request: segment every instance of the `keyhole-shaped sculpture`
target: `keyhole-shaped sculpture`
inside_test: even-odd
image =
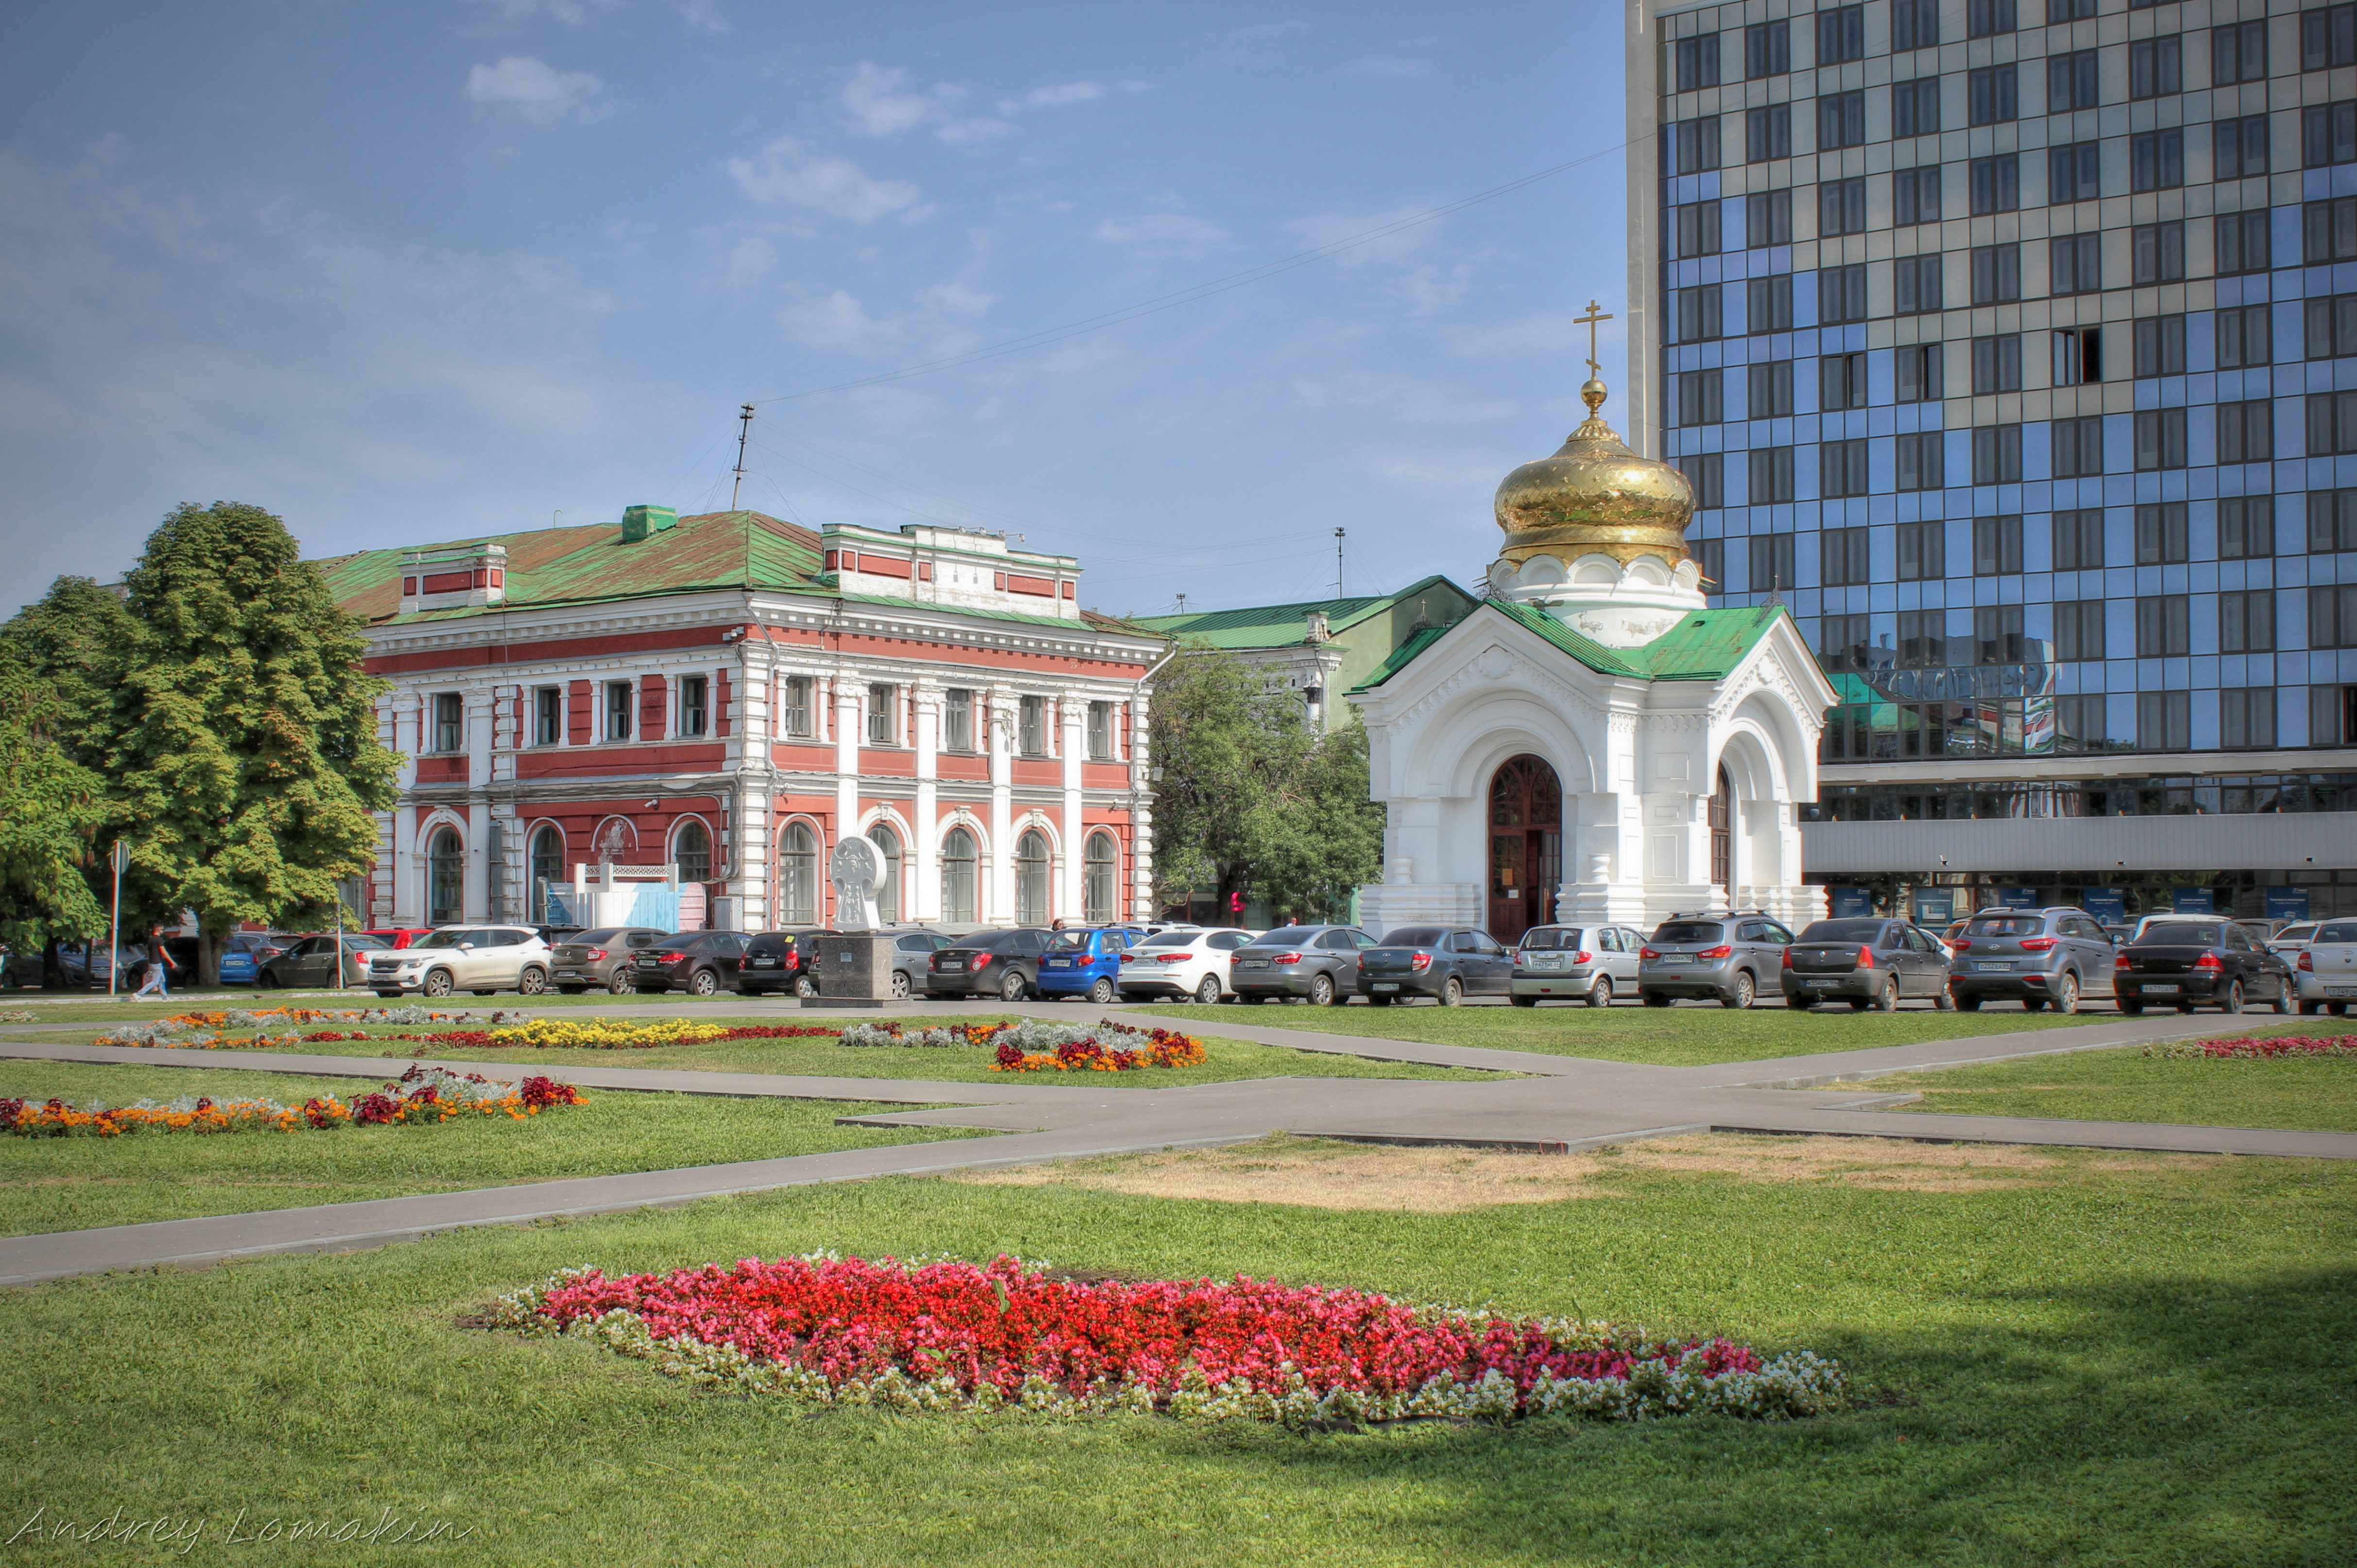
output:
[[[863,836],[850,836],[841,841],[830,860],[830,878],[836,892],[836,930],[847,932],[876,931],[881,924],[877,900],[885,870],[880,854],[870,841]]]

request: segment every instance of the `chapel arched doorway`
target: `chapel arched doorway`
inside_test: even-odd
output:
[[[1492,777],[1490,810],[1491,830],[1489,930],[1499,941],[1512,945],[1530,928],[1554,919],[1555,897],[1561,878],[1562,791],[1559,778],[1550,765],[1538,757],[1524,754],[1507,760]]]
[[[1719,888],[1728,908],[1733,909],[1732,884],[1732,796],[1729,778],[1725,767],[1717,771],[1715,790],[1708,802],[1708,819],[1711,863],[1710,881]]]

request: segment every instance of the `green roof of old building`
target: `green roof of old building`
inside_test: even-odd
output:
[[[1472,598],[1444,576],[1434,575],[1393,593],[1183,614],[1132,618],[1132,624],[1162,636],[1206,643],[1222,650],[1239,651],[1290,647],[1306,641],[1310,615],[1323,613],[1330,634],[1338,635],[1372,617],[1437,586],[1446,588],[1469,604]]]
[[[1532,631],[1593,670],[1613,676],[1660,681],[1716,681],[1732,672],[1786,609],[1781,605],[1717,607],[1691,612],[1658,639],[1636,649],[1610,649],[1577,631],[1545,607],[1491,597],[1481,604]],[[1426,651],[1448,628],[1429,628],[1406,640],[1357,691],[1379,688]]]

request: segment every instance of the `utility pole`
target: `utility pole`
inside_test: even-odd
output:
[[[127,842],[118,839],[113,847],[110,857],[113,876],[113,896],[111,920],[111,948],[109,966],[109,994],[112,998],[116,993],[116,978],[120,950],[120,889],[122,875],[130,857],[130,848]]]
[[[738,496],[745,473],[745,456],[750,424],[755,415],[755,405],[749,403],[740,405],[740,432],[738,461],[734,470],[735,482],[732,487],[731,511],[738,510]]]
[[[1335,593],[1338,599],[1343,596],[1344,570],[1344,542],[1347,530],[1338,526],[1334,531],[1336,544],[1337,573]]]

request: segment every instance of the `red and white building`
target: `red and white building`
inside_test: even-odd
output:
[[[367,912],[380,925],[547,918],[547,897],[608,856],[621,867],[676,867],[684,923],[748,930],[832,923],[827,857],[844,833],[866,834],[882,849],[891,876],[881,901],[888,919],[957,927],[1144,918],[1152,880],[1145,679],[1168,648],[1163,639],[1081,607],[1078,561],[1012,547],[1003,535],[931,527],[808,529],[746,510],[676,518],[665,508],[631,507],[619,525],[556,528],[419,549],[372,551],[321,564],[344,607],[366,622],[369,671],[393,682],[379,706],[382,741],[404,756],[401,804],[384,814]]]

